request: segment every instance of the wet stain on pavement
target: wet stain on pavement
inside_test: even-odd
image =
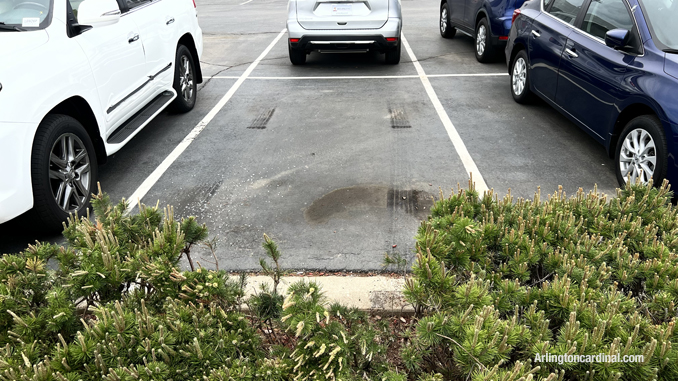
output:
[[[345,219],[360,218],[372,212],[402,211],[422,219],[428,214],[432,203],[431,194],[417,190],[397,190],[384,186],[356,186],[337,189],[317,199],[305,210],[304,215],[307,222],[315,224],[323,224],[334,218]]]

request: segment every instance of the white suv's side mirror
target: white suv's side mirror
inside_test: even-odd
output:
[[[119,21],[121,14],[119,6],[116,0],[85,0],[78,6],[77,17],[78,24],[91,26],[95,28],[114,24]]]

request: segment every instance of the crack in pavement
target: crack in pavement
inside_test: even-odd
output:
[[[237,64],[230,66],[215,64],[203,61],[199,62],[214,66],[225,67],[217,72],[209,77],[202,85],[198,90],[199,91],[203,89],[212,79],[225,71],[241,66],[248,65],[255,61],[253,61],[242,63]],[[260,62],[273,60],[285,58],[285,56],[281,56],[279,57],[275,57],[267,58],[260,60]]]
[[[423,58],[418,58],[417,61],[420,62],[421,62],[437,58],[459,54],[456,52],[451,52],[453,53],[448,53],[432,56],[427,57]],[[410,63],[414,62],[413,61],[409,60],[401,60],[401,62]]]
[[[211,81],[214,77],[227,70],[231,68],[232,67],[227,67],[223,69],[218,71],[218,72],[211,76],[198,88],[198,92],[199,92],[207,86]],[[220,66],[222,65],[217,65]]]

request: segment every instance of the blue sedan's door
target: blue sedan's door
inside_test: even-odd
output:
[[[466,4],[466,0],[448,0],[449,4],[451,4],[449,11],[450,11],[450,19],[454,21],[452,22],[457,25],[465,25],[464,20]]]
[[[550,100],[555,100],[558,76],[558,70],[567,39],[573,28],[574,23],[581,8],[583,0],[554,0],[547,10],[536,17],[532,24],[529,39],[529,49],[530,81],[534,89]]]
[[[566,47],[561,59],[556,99],[556,103],[573,117],[586,126],[603,143],[610,131],[608,131],[620,112],[618,106],[630,94],[624,89],[622,80],[627,70],[628,63],[635,59],[634,55],[616,50],[605,45],[604,39],[607,31],[614,29],[625,29],[635,34],[634,24],[629,14],[624,0],[592,0],[584,18],[581,27],[570,34]],[[631,37],[631,44],[638,36]]]

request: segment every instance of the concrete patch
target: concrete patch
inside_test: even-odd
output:
[[[396,278],[381,276],[362,277],[358,276],[345,276],[303,277],[286,276],[282,278],[278,291],[284,294],[290,284],[300,281],[314,282],[319,285],[330,303],[336,302],[348,307],[353,307],[368,311],[384,311],[396,313],[410,313],[414,311],[411,305],[405,301],[402,291],[406,278]],[[262,284],[267,284],[272,287],[271,277],[263,276],[248,277],[246,289],[247,297],[259,291]]]

